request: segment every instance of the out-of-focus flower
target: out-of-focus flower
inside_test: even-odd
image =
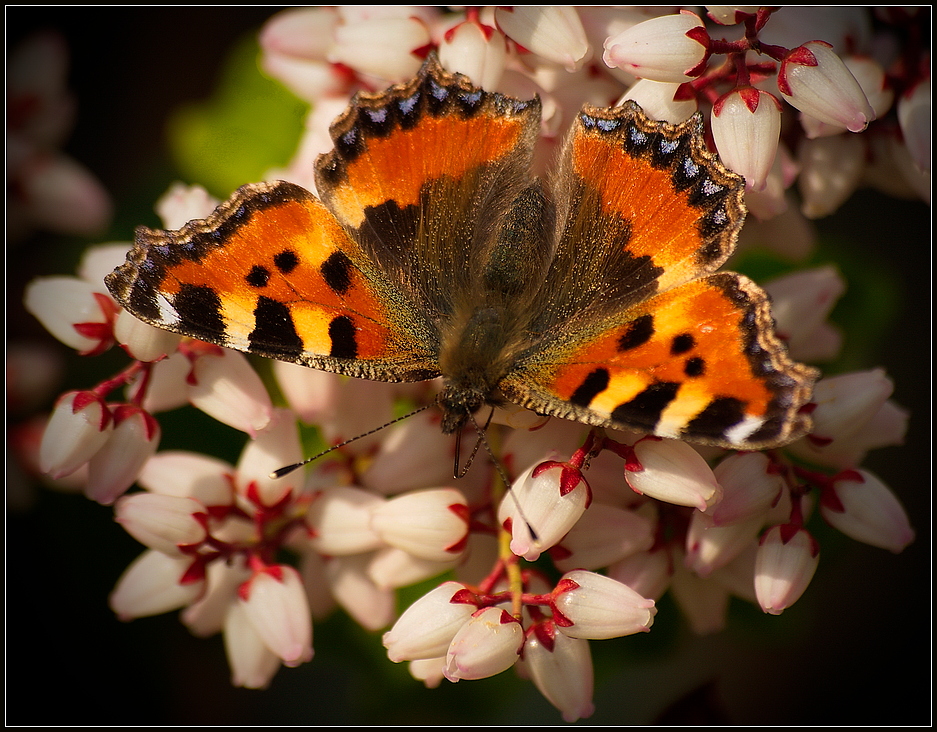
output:
[[[819,561],[819,547],[816,541],[805,529],[790,525],[774,526],[762,536],[756,559],[755,578],[755,590],[759,604],[766,613],[778,615],[800,598],[812,579]]]
[[[839,126],[853,132],[862,132],[874,118],[874,112],[859,84],[829,43],[822,41],[809,41],[790,52],[782,62],[778,74],[778,89],[788,102],[801,111],[829,124]]]
[[[68,69],[68,50],[62,37],[52,32],[41,32],[28,37],[12,50],[7,64],[7,233],[19,239],[35,227],[70,235],[91,236],[100,234],[109,224],[112,214],[111,199],[99,181],[81,164],[59,151],[73,123],[75,103],[66,88]]]
[[[833,480],[832,487],[824,495],[820,503],[820,511],[826,521],[853,539],[898,553],[914,540],[914,532],[910,525],[906,512],[890,489],[876,475],[861,469],[856,471],[847,471],[839,478]]]
[[[922,171],[929,173],[931,169],[932,102],[931,81],[927,78],[917,84],[898,100],[898,119],[906,145],[916,166]]]
[[[539,691],[562,713],[564,721],[572,723],[581,718],[589,718],[595,710],[592,700],[594,681],[594,674],[588,641],[552,631],[552,625],[550,630],[529,636],[523,649],[524,664]]]
[[[640,78],[662,82],[681,83],[689,80],[703,72],[708,55],[708,38],[703,23],[698,16],[687,11],[678,14],[663,16],[644,21],[607,40],[603,58],[607,66],[621,68]]]

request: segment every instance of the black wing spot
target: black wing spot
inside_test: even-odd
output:
[[[357,351],[356,329],[352,320],[349,316],[338,316],[330,322],[328,331],[331,343],[330,357],[356,359]]]
[[[250,345],[259,352],[270,357],[279,358],[290,358],[300,355],[303,351],[303,343],[297,332],[289,307],[283,303],[265,296],[260,296],[254,310],[255,326],[249,337]]]
[[[289,274],[299,263],[299,259],[296,253],[291,250],[284,250],[274,256],[273,260],[275,265],[280,272],[284,274]]]
[[[663,410],[668,406],[675,397],[681,385],[676,382],[657,382],[649,386],[628,402],[618,405],[611,414],[613,420],[629,425],[653,431],[658,423]]]
[[[610,375],[608,370],[604,368],[598,368],[588,374],[571,396],[569,401],[577,406],[588,407],[596,396],[604,391],[608,386],[610,382]]]
[[[199,286],[188,284],[182,284],[179,291],[173,299],[172,304],[178,314],[187,334],[193,337],[211,342],[222,340],[225,332],[225,325],[221,310],[221,299],[214,289],[208,286]]]
[[[707,407],[688,423],[682,433],[689,437],[716,439],[724,438],[726,433],[730,428],[743,421],[745,403],[735,397],[717,397]]]
[[[684,373],[690,378],[702,376],[705,371],[705,360],[700,357],[693,357],[686,360],[684,367]]]
[[[671,344],[671,354],[675,356],[680,355],[689,351],[695,346],[695,339],[691,334],[685,333],[674,337]]]
[[[646,314],[641,316],[629,324],[627,330],[619,337],[618,344],[618,350],[622,352],[641,346],[645,343],[653,336],[655,331],[653,315]]]
[[[270,271],[265,267],[258,265],[254,265],[249,273],[245,276],[245,280],[252,288],[262,288],[267,286],[270,278]]]
[[[320,271],[326,283],[331,290],[337,294],[344,295],[351,288],[351,272],[352,264],[350,259],[342,251],[336,251],[325,260],[320,267]]]

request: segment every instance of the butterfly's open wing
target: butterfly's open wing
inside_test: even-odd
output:
[[[432,354],[426,346],[428,329],[405,305],[390,297],[390,286],[319,200],[300,187],[285,181],[244,186],[205,220],[192,221],[176,232],[139,228],[127,262],[106,278],[108,287],[121,304],[139,318],[158,327],[229,348],[356,376],[367,376],[376,367],[388,373],[387,379],[429,378],[436,375]]]
[[[613,109],[586,108],[579,116],[564,148],[561,175],[554,184],[559,224],[555,257],[548,273],[535,329],[542,337],[500,386],[506,398],[539,412],[598,425],[638,429],[659,435],[741,448],[778,444],[804,432],[809,420],[798,412],[809,398],[814,371],[792,361],[775,334],[767,297],[757,285],[735,273],[711,274],[731,255],[744,215],[743,180],[727,170],[705,148],[697,118],[678,126],[648,120],[635,104]]]

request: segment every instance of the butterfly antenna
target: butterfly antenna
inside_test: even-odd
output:
[[[376,433],[394,424],[421,412],[433,406],[433,402],[432,403],[419,407],[406,414],[402,415],[387,422],[380,426],[332,446],[325,450],[311,457],[299,462],[279,468],[271,473],[269,477],[273,479],[281,478],[311,462],[358,440]]]
[[[471,412],[468,416],[478,434],[478,439],[466,467],[466,472],[478,450],[479,445],[483,445],[498,473],[507,491],[516,505],[518,512],[518,516],[526,525],[532,539],[536,541],[539,536],[524,514],[523,508],[520,504],[511,486],[511,482],[501,462],[495,455],[487,439],[486,434],[492,420],[494,410],[492,409],[483,428],[479,426]],[[456,455],[458,455],[458,442]]]
[[[471,414],[470,417],[478,435],[477,439],[471,454],[465,463],[464,467],[460,466],[461,458],[461,439],[463,426],[459,426],[459,431],[457,436],[455,454],[453,472],[455,478],[458,479],[464,478],[473,463],[480,447],[484,443],[487,451],[492,458],[496,465],[500,466],[493,456],[490,447],[484,439],[484,436],[488,429],[492,420],[494,410],[492,409],[486,422],[484,428],[480,428]],[[504,474],[502,470],[502,478],[504,478]]]

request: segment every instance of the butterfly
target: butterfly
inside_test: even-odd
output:
[[[800,436],[810,427],[805,411],[816,373],[791,359],[776,334],[767,295],[744,275],[716,271],[732,253],[745,215],[743,179],[725,168],[704,144],[700,114],[677,126],[649,119],[633,101],[612,109],[586,105],[574,120],[551,176],[538,179],[530,172],[541,119],[540,99],[522,100],[476,88],[462,75],[447,73],[431,55],[414,79],[379,93],[359,93],[329,129],[335,147],[315,162],[317,195],[283,180],[245,185],[204,220],[191,221],[176,232],[139,228],[126,262],[105,278],[108,288],[121,305],[146,323],[221,346],[354,377],[391,382],[444,378],[438,400],[444,433],[458,432],[483,405],[515,404],[548,416],[740,449],[772,447]]]

